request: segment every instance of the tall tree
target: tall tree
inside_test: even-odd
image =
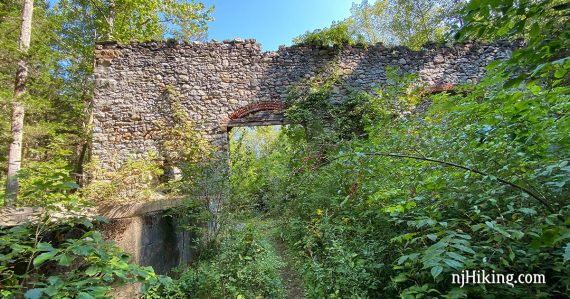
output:
[[[354,33],[362,36],[366,42],[372,44],[380,42],[388,44],[392,44],[396,43],[396,39],[390,28],[391,17],[385,15],[389,5],[389,0],[379,0],[371,4],[366,0],[364,0],[360,3],[352,3],[351,16],[347,21],[347,22]]]
[[[26,58],[28,77],[25,87],[25,95],[20,101],[26,103],[25,117],[21,156],[21,169],[19,179],[18,205],[35,204],[28,192],[34,182],[49,177],[55,169],[82,174],[81,161],[88,158],[89,132],[88,115],[92,96],[94,43],[98,41],[113,40],[124,43],[133,40],[147,40],[173,37],[186,40],[205,39],[211,9],[198,1],[184,0],[58,0],[34,0],[32,29],[43,34],[33,34]],[[14,98],[14,74],[17,70],[17,63],[22,56],[18,44],[24,0],[2,0],[0,4],[0,115],[11,115]],[[8,152],[12,140],[9,117],[0,117],[0,204],[4,205],[4,187],[8,166]],[[114,2],[114,21],[109,22],[109,14]]]
[[[382,43],[389,46],[402,45],[415,49],[419,49],[426,43],[432,41],[443,41],[452,28],[461,23],[460,16],[460,9],[465,3],[461,0],[378,0],[371,2],[364,0],[358,4],[354,3],[351,9],[351,16],[339,23],[335,23],[328,28],[307,33],[294,39],[295,43],[328,45],[365,42],[369,44]]]
[[[361,36],[369,43],[381,42],[388,45],[402,45],[417,49],[427,42],[441,40],[450,30],[453,26],[459,23],[459,9],[464,3],[460,0],[377,0],[371,4],[365,0],[358,4],[353,4],[351,11],[351,16],[347,21],[351,28],[354,35]]]
[[[390,26],[398,44],[405,45],[414,49],[418,49],[427,42],[432,41],[439,41],[444,39],[446,35],[457,21],[459,10],[460,2],[456,0],[396,0],[389,7],[392,18]]]
[[[14,205],[17,199],[18,189],[18,172],[21,167],[22,145],[25,108],[22,99],[26,91],[26,83],[28,76],[28,67],[26,55],[30,46],[32,25],[33,7],[33,0],[25,0],[22,14],[22,18],[19,42],[18,48],[21,53],[15,78],[14,97],[12,113],[12,123],[11,128],[12,142],[10,146],[8,162],[9,163],[6,188],[6,198],[5,202],[6,206],[10,206]]]

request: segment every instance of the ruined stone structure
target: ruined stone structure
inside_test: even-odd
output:
[[[260,45],[253,40],[235,40],[226,42],[190,43],[179,43],[171,41],[136,43],[121,45],[114,43],[105,43],[96,45],[95,89],[94,102],[93,155],[98,157],[104,166],[119,163],[129,158],[137,158],[149,151],[160,152],[161,137],[159,124],[172,120],[172,101],[174,96],[207,139],[223,148],[227,147],[227,131],[233,126],[263,125],[284,123],[283,114],[289,88],[302,80],[315,76],[327,65],[335,64],[341,73],[342,84],[337,86],[332,100],[340,100],[351,88],[371,92],[373,88],[386,82],[386,66],[399,67],[402,72],[417,73],[430,92],[451,89],[455,84],[476,80],[483,74],[486,65],[492,60],[509,55],[509,44],[486,45],[476,44],[466,44],[449,47],[428,46],[421,51],[412,51],[403,47],[387,48],[381,45],[366,47],[327,48],[302,46],[283,47],[275,52],[261,52]]]

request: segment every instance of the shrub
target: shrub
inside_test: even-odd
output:
[[[173,282],[167,281],[161,282],[155,280],[153,284],[149,284],[146,298],[269,298],[283,298],[284,290],[279,275],[279,268],[284,265],[275,254],[270,244],[263,237],[259,231],[250,224],[244,227],[230,229],[222,240],[217,251],[212,257],[198,261],[181,274],[180,278]]]
[[[103,240],[101,234],[97,231],[92,230],[93,226],[91,221],[83,218],[69,219],[63,224],[56,224],[47,215],[42,221],[36,224],[32,224],[0,229],[0,294],[2,298],[72,298],[109,298],[108,293],[116,285],[146,280],[156,276],[151,268],[137,266],[128,262],[128,256],[111,242]]]
[[[144,158],[136,160],[130,160],[115,170],[106,170],[101,168],[97,158],[93,158],[86,168],[86,170],[94,180],[81,190],[84,196],[88,199],[97,202],[104,202],[108,201],[115,202],[138,201],[144,201],[156,199],[159,186],[159,177],[163,174],[163,170],[160,168],[153,155],[150,155]]]

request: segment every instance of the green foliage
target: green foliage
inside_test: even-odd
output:
[[[82,194],[91,201],[102,203],[103,202],[109,202],[143,201],[156,199],[160,184],[159,178],[164,172],[157,162],[154,153],[137,160],[129,160],[115,170],[108,170],[101,168],[99,161],[95,158],[86,166],[86,170],[94,180],[91,183],[82,189]]]
[[[208,230],[203,225],[212,218],[212,214],[207,210],[207,203],[201,200],[191,199],[187,199],[180,205],[174,208],[171,208],[163,211],[163,216],[172,219],[176,225],[177,230],[192,233],[192,238],[196,246],[204,245],[203,242]]]
[[[170,101],[172,119],[159,124],[162,137],[164,150],[167,161],[167,164],[176,165],[183,163],[187,163],[198,164],[206,162],[211,157],[212,147],[206,139],[195,129],[195,125],[184,110],[180,101],[179,96],[173,88],[168,88],[165,95]]]
[[[43,162],[29,161],[19,173],[20,185],[20,190],[18,206],[31,207],[51,207],[56,206],[71,207],[83,202],[77,192],[79,186],[74,178],[70,175],[71,171],[66,159],[70,154],[68,150],[54,142],[48,145],[47,149],[38,149],[38,152],[44,152],[49,153],[50,160]],[[5,188],[1,188],[0,193],[0,204],[3,204]]]
[[[233,128],[230,133],[230,177],[231,195],[227,204],[227,208],[237,212],[242,211],[250,212],[254,214],[270,211],[274,204],[278,204],[283,193],[282,189],[281,180],[288,175],[288,170],[283,152],[275,149],[285,146],[290,146],[285,142],[279,142],[281,132],[278,127],[271,127],[242,128]]]
[[[60,146],[65,145],[66,150],[72,150],[72,155],[67,155],[68,160],[78,159],[73,150],[83,136],[82,123],[84,119],[83,108],[83,102],[75,98],[70,98],[62,74],[60,63],[66,58],[53,46],[59,39],[56,32],[59,25],[50,17],[50,10],[47,1],[35,1],[33,21],[34,29],[43,34],[32,34],[31,47],[26,57],[28,62],[30,78],[27,83],[27,93],[24,98],[26,110],[24,133],[24,153],[23,165],[25,169],[27,161],[46,161],[53,157],[49,150],[51,146]],[[11,115],[13,91],[14,87],[14,76],[16,72],[16,63],[22,56],[17,50],[22,7],[23,1],[10,1],[0,3],[0,60],[0,113],[7,116]],[[8,146],[11,140],[9,135],[10,125],[10,117],[1,117],[0,122],[0,172],[5,173],[7,166]]]
[[[545,88],[540,83],[546,84],[552,87],[568,84],[570,61],[568,50],[570,43],[570,30],[569,19],[570,7],[563,1],[550,0],[534,1],[527,0],[518,2],[485,0],[486,1],[473,1],[463,9],[465,25],[457,31],[456,37],[461,40],[469,38],[475,38],[489,40],[506,39],[510,40],[523,39],[526,45],[515,51],[510,59],[498,64],[498,71],[503,71],[509,78],[504,83],[506,88],[524,84],[538,92]],[[563,87],[557,91],[568,94],[568,87]]]
[[[285,145],[282,157],[289,157],[289,177],[282,182],[286,192],[281,212],[286,220],[282,233],[303,258],[303,272],[308,298],[447,297],[564,297],[570,288],[569,245],[570,171],[567,153],[570,149],[570,123],[568,116],[567,5],[550,1],[527,2],[473,1],[465,8],[465,26],[458,31],[461,37],[478,38],[525,38],[526,44],[514,51],[511,58],[492,63],[488,68],[489,74],[478,83],[459,87],[454,94],[444,93],[428,97],[424,96],[414,76],[392,69],[387,69],[388,81],[371,95],[355,92],[341,104],[331,104],[330,99],[334,77],[321,77],[302,88],[293,89],[287,116],[302,126],[290,126],[280,141],[294,144],[293,150]],[[467,270],[484,269],[498,273],[535,273],[547,276],[547,284],[522,285],[478,284],[463,287],[450,284],[451,274]],[[341,134],[352,130],[361,134]]]
[[[70,152],[62,160],[58,160],[58,168],[65,168],[72,172],[81,173],[83,164],[88,158],[88,145],[90,141],[90,124],[88,115],[93,88],[94,42],[111,39],[121,42],[175,37],[186,40],[204,39],[213,7],[206,7],[203,3],[195,1],[162,0],[150,1],[96,1],[74,0],[51,1],[39,0],[34,3],[31,47],[26,57],[29,68],[29,77],[25,99],[26,113],[25,119],[22,167],[32,169],[53,167],[53,147]],[[22,57],[17,50],[18,37],[23,1],[8,0],[0,3],[0,115],[10,115],[16,62]],[[0,172],[5,173],[7,168],[6,158],[10,141],[10,117],[1,117],[0,122]],[[60,165],[63,160],[67,165]]]
[[[66,205],[80,202],[80,199],[76,192],[79,187],[75,182],[75,180],[69,176],[70,170],[66,162],[61,161],[51,161],[48,163],[39,163],[35,162],[20,172],[21,186],[18,204],[21,206],[44,206],[56,204],[62,204]]]
[[[203,3],[194,1],[164,0],[139,1],[107,0],[88,1],[78,0],[66,0],[58,2],[54,9],[55,15],[65,18],[77,19],[83,21],[74,23],[63,30],[72,31],[86,29],[90,31],[92,41],[103,40],[112,40],[122,42],[127,42],[133,39],[138,40],[144,40],[154,38],[161,38],[166,35],[188,40],[197,39],[204,37],[207,29],[206,22],[212,20],[210,15],[214,6],[206,8]],[[91,13],[92,22],[84,22],[82,14],[87,12]]]
[[[301,126],[290,126],[286,133],[293,142],[305,139],[311,142],[300,142],[296,148],[312,152],[306,155],[310,162],[318,164],[323,161],[319,161],[328,150],[337,148],[338,142],[356,137],[364,134],[364,123],[361,118],[365,108],[363,104],[367,100],[366,96],[356,95],[347,99],[339,105],[333,104],[330,98],[333,92],[335,84],[342,84],[337,66],[332,64],[323,66],[319,74],[314,77],[299,83],[289,90],[286,114],[288,120]]]
[[[311,32],[307,32],[299,37],[297,37],[292,41],[296,44],[327,47],[342,47],[348,45],[362,44],[362,39],[358,37],[354,38],[350,31],[347,22],[337,22],[339,23],[334,23],[328,28],[322,29],[318,29]]]
[[[82,201],[77,192],[79,186],[76,182],[76,178],[71,176],[72,171],[66,159],[72,154],[69,150],[57,143],[57,139],[45,148],[39,148],[35,152],[46,154],[50,156],[46,162],[29,161],[19,173],[20,185],[20,190],[18,204],[20,206],[25,206],[42,207],[56,205],[72,206]]]
[[[206,236],[199,259],[175,279],[154,275],[150,270],[129,265],[124,255],[94,232],[87,232],[90,222],[72,221],[62,228],[45,221],[38,226],[25,226],[0,231],[0,294],[5,297],[105,297],[112,284],[144,280],[147,298],[228,298],[284,297],[284,290],[278,275],[282,263],[264,237],[261,223],[239,223],[256,213],[281,218],[279,232],[298,255],[307,298],[447,298],[514,297],[546,298],[567,296],[570,289],[570,165],[570,133],[568,79],[568,4],[553,0],[519,1],[472,0],[462,11],[463,26],[454,32],[459,39],[524,39],[509,59],[491,63],[488,75],[478,83],[458,87],[453,94],[424,95],[415,75],[387,68],[387,83],[370,94],[354,91],[339,104],[330,101],[335,85],[342,84],[334,65],[325,65],[320,75],[291,89],[286,115],[293,124],[278,132],[271,128],[232,131],[230,181],[225,156],[202,160],[206,154],[193,131],[174,94],[170,92],[174,125],[167,134],[176,138],[164,144],[174,154],[169,161],[182,169],[182,180],[166,188],[204,198],[164,214],[179,219],[178,227]],[[22,202],[53,207],[62,202],[71,205],[79,200],[69,174],[70,148],[65,146],[73,137],[55,138],[65,124],[78,124],[76,119],[67,115],[61,123],[43,122],[47,112],[56,107],[80,107],[69,104],[81,94],[76,87],[87,84],[91,70],[91,41],[69,38],[100,27],[100,32],[126,41],[130,37],[153,37],[167,30],[156,23],[169,2],[115,3],[123,16],[111,31],[108,20],[107,2],[60,1],[52,15],[41,5],[38,20],[51,20],[43,25],[62,28],[59,36],[71,43],[62,56],[46,61],[38,54],[54,51],[52,36],[37,37],[47,45],[31,51],[38,81],[30,84],[29,102],[40,107],[28,121],[28,143],[33,145],[27,156],[47,163],[28,163],[22,174]],[[328,28],[303,35],[296,42],[325,47],[357,44],[362,36],[367,42],[384,41],[418,48],[429,40],[440,39],[457,20],[452,2],[411,1],[378,1],[369,6],[366,1],[353,8],[353,18]],[[84,191],[99,199],[153,196],[157,189],[160,171],[152,159],[128,162],[124,168],[99,176],[112,178]],[[548,283],[528,285],[473,284],[463,288],[449,283],[452,275],[467,270],[544,274]],[[0,5],[1,39],[9,40],[16,22],[18,3],[9,1]],[[61,87],[63,80],[77,84],[51,95],[41,85]],[[1,57],[16,58],[14,42],[7,42]],[[50,72],[54,64],[74,57],[71,53],[81,58],[62,65],[63,73]],[[7,91],[0,89],[0,109],[8,111]],[[209,233],[195,223],[209,220]],[[232,197],[223,205],[230,183]],[[86,11],[95,14],[88,22],[84,17]],[[10,77],[2,72],[0,80],[7,82]],[[39,136],[49,136],[49,142],[41,142]],[[78,129],[69,135],[81,136]],[[188,8],[204,12],[203,7]],[[0,65],[10,65],[0,58]]]
[[[407,0],[376,0],[371,4],[365,0],[358,4],[353,4],[351,11],[352,15],[348,20],[351,31],[362,36],[369,43],[383,43],[387,45],[400,45],[407,46],[413,49],[419,49],[428,42],[443,42],[453,26],[459,24],[459,8],[464,4],[460,1]]]
[[[567,110],[568,100],[563,87],[551,87],[548,92],[537,91],[534,83],[530,87],[502,88],[506,78],[500,73],[493,73],[479,84],[465,88],[470,93],[442,94],[430,98],[431,105],[426,106],[418,96],[413,77],[394,80],[379,89],[376,96],[357,95],[362,119],[353,124],[364,123],[367,138],[338,139],[328,143],[320,164],[304,172],[294,172],[288,196],[293,199],[285,217],[292,220],[286,231],[292,243],[306,258],[305,275],[310,297],[334,296],[343,297],[374,297],[400,294],[405,297],[463,294],[476,297],[486,294],[521,296],[530,292],[536,296],[564,294],[569,286],[569,270],[564,255],[568,240],[568,228],[558,219],[568,217],[569,171],[567,158],[559,153],[568,151],[569,126],[567,116],[560,112]],[[449,284],[450,275],[465,269],[488,269],[503,273],[543,273],[552,281],[547,285],[533,285],[531,289],[497,285],[477,285],[462,289]],[[426,161],[370,156],[370,152],[399,153],[459,163],[469,168],[491,173],[485,176]],[[306,115],[305,130],[311,132],[311,126],[323,127],[322,122],[310,106],[292,106],[296,115]],[[532,190],[553,209],[518,189],[499,182],[498,177]],[[290,159],[304,161],[312,155],[312,151],[297,151]],[[313,143],[321,139],[314,136],[304,142]],[[297,148],[312,148],[299,144],[303,139],[297,139]],[[392,77],[399,76],[398,72],[388,70]]]
[[[58,298],[110,298],[108,293],[112,290],[112,286],[147,280],[156,276],[151,268],[139,267],[128,262],[128,256],[110,242],[103,240],[99,232],[92,230],[93,225],[88,219],[68,219],[64,225],[52,222],[48,215],[45,220],[40,223],[0,229],[0,282],[2,286],[0,293],[3,298]]]
[[[180,278],[174,281],[156,281],[146,286],[148,290],[145,298],[284,298],[284,290],[280,280],[278,270],[283,264],[273,251],[272,247],[256,228],[251,223],[239,228],[232,228],[227,231],[219,246],[219,253],[209,258],[198,261],[181,274]]]
[[[343,21],[333,24],[329,27],[308,32],[294,39],[294,44],[300,44],[322,46],[340,46],[361,44],[362,45],[381,43],[391,46],[402,45],[418,51],[423,45],[429,42],[445,42],[448,34],[460,21],[459,9],[463,6],[462,1],[445,0],[441,1],[427,0],[376,0],[371,2],[364,0],[359,3],[353,3],[350,17]]]

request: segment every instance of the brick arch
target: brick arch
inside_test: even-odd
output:
[[[282,116],[285,106],[282,102],[276,101],[264,101],[246,105],[233,112],[221,122],[221,126],[225,131],[229,128],[237,126],[260,125],[264,125],[264,120],[242,121],[246,116],[262,111],[275,111],[281,115],[280,120],[265,121],[265,124],[269,125],[276,124],[282,124],[286,122]],[[422,94],[425,95],[435,94],[443,92],[453,92],[456,88],[456,84],[447,83],[445,84],[434,84],[426,87],[422,90]]]
[[[451,92],[455,90],[456,89],[456,85],[455,84],[447,83],[445,84],[438,84],[432,85],[427,87],[424,91],[425,94],[434,94],[444,92]]]
[[[260,102],[247,105],[242,107],[230,114],[229,119],[234,120],[241,118],[247,115],[255,112],[267,110],[282,111],[284,110],[284,104],[280,102],[270,101]]]
[[[232,127],[243,126],[270,125],[276,125],[285,123],[283,114],[285,106],[282,102],[272,101],[266,101],[262,102],[259,102],[246,105],[233,112],[221,122],[222,128],[227,129]],[[267,112],[269,113],[262,113]]]

